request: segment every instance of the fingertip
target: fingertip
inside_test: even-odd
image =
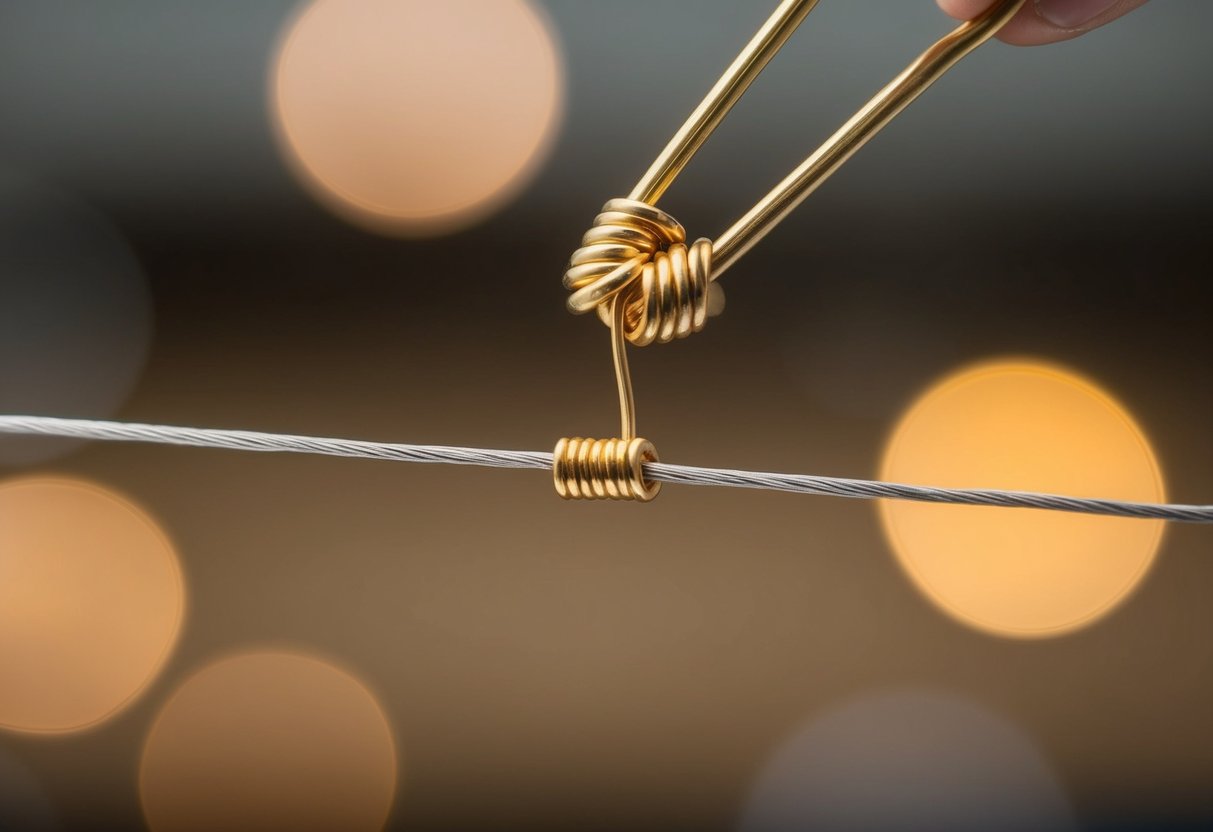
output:
[[[1009,44],[1020,46],[1042,45],[1064,41],[1077,37],[1114,20],[1143,5],[1147,0],[1055,0],[1029,0],[998,33],[997,38]],[[989,7],[992,0],[936,0],[939,7],[948,15],[961,20],[972,19]]]
[[[988,8],[992,0],[936,0],[938,6],[945,13],[958,20],[969,20],[975,17]]]
[[[1042,44],[1065,38],[1066,33],[1049,26],[1036,15],[1033,2],[1028,2],[1004,25],[997,35],[998,39],[1013,45],[1024,46]],[[993,0],[935,0],[942,11],[955,19],[965,21],[973,19],[989,8]]]
[[[1036,15],[1034,7],[1029,9],[1027,5],[996,34],[998,39],[1011,45],[1020,46],[1034,46],[1047,44],[1069,39],[1081,34],[1081,31],[1065,30],[1051,25]]]

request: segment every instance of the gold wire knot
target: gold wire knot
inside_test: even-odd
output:
[[[651,500],[660,486],[644,479],[643,463],[658,461],[652,444],[635,436],[635,409],[626,354],[626,342],[639,346],[682,338],[702,329],[708,317],[723,308],[723,294],[714,282],[878,131],[959,60],[1002,28],[1027,0],[995,0],[986,10],[933,44],[714,242],[700,238],[688,247],[683,226],[654,204],[812,8],[818,0],[783,0],[686,121],[627,198],[608,201],[572,257],[563,279],[569,310],[579,315],[594,310],[609,327],[622,421],[621,440],[560,439],[552,458],[556,491],[564,498]]]
[[[563,278],[564,286],[572,292],[566,305],[575,315],[595,310],[606,325],[611,325],[610,300],[618,295],[624,306],[624,336],[636,346],[668,342],[702,330],[710,314],[717,314],[723,307],[723,292],[712,284],[712,241],[702,238],[687,247],[684,227],[667,212],[639,200],[619,198],[607,201],[572,257]]]
[[[604,499],[649,501],[659,493],[660,483],[644,479],[643,463],[658,461],[653,444],[635,436],[635,411],[624,340],[638,346],[669,342],[702,330],[709,315],[718,313],[723,305],[723,293],[712,285],[712,241],[702,238],[687,247],[684,227],[667,212],[640,200],[619,198],[607,201],[572,256],[562,282],[572,292],[566,305],[576,314],[595,310],[611,331],[612,349],[620,400],[622,437],[602,440],[576,438],[559,440],[553,454],[553,475],[557,494],[566,499]]]

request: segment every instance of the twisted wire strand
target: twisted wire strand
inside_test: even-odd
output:
[[[610,304],[617,296],[624,305],[624,336],[635,346],[669,342],[702,331],[708,317],[723,309],[723,291],[712,283],[712,242],[701,238],[688,245],[685,230],[674,217],[657,207],[635,200],[619,198],[607,201],[572,256],[562,282],[571,293],[566,306],[576,315],[596,310],[604,324],[611,325]]]
[[[445,446],[401,444],[235,430],[208,429],[95,420],[26,416],[0,416],[0,434],[55,436],[110,441],[125,441],[261,452],[302,453],[403,462],[442,463],[490,467],[552,470],[553,454],[548,452],[499,450]],[[946,488],[824,476],[706,468],[645,461],[643,467],[644,477],[655,482],[738,487],[864,499],[884,498],[950,504],[1040,509],[1075,513],[1193,523],[1213,523],[1213,505],[1158,504],[1018,491]]]

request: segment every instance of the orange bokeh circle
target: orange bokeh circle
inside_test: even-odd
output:
[[[414,0],[312,0],[286,27],[271,72],[271,108],[281,144],[301,181],[328,207],[352,222],[382,233],[421,237],[472,225],[509,199],[528,181],[550,149],[562,111],[563,72],[554,34],[540,10],[527,0],[445,0],[439,4]]]
[[[154,520],[131,502],[98,485],[67,478],[25,477],[0,483],[0,726],[18,731],[59,733],[84,729],[105,721],[134,700],[158,674],[177,640],[184,613],[184,584],[173,546]]]
[[[245,653],[222,659],[201,669],[183,683],[161,709],[147,737],[139,772],[140,792],[145,818],[155,832],[174,830],[257,829],[378,830],[385,824],[394,798],[397,776],[397,760],[391,727],[378,701],[360,680],[322,660],[296,653],[270,651]]]
[[[881,479],[930,485],[1036,491],[1149,502],[1166,501],[1159,465],[1142,430],[1111,396],[1091,382],[1067,370],[1040,362],[1008,359],[963,369],[932,385],[903,415],[888,441],[880,472]],[[1156,554],[1163,531],[1162,521],[1099,517],[1046,511],[882,501],[879,508],[885,532],[899,561],[919,589],[939,607],[965,623],[991,633],[1021,637],[1043,637],[1071,631],[1106,615],[1141,582]]]

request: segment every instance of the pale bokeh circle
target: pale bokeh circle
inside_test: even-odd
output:
[[[1052,767],[1031,738],[1009,720],[967,699],[941,692],[910,689],[864,695],[820,715],[790,735],[764,764],[748,797],[738,832],[908,832],[925,829],[934,832],[1069,832],[1077,827],[1070,802]]]
[[[391,809],[397,778],[397,763],[391,728],[380,704],[361,681],[319,659],[291,653],[253,652],[222,659],[205,667],[184,682],[163,707],[146,740],[139,775],[143,812],[152,831],[229,829],[286,830],[376,830],[382,828]]]
[[[527,0],[442,0],[312,0],[287,26],[271,74],[272,108],[281,141],[303,182],[333,210],[358,224],[385,233],[428,235],[467,226],[486,215],[522,188],[551,146],[562,111],[563,72],[553,33],[540,11]]]
[[[184,584],[173,545],[152,519],[132,503],[103,488],[79,480],[30,477],[0,483],[0,727],[27,732],[68,732],[93,726],[113,716],[145,689],[163,666],[179,635],[184,609]]]
[[[125,402],[143,370],[152,337],[153,313],[151,296],[139,261],[114,224],[105,216],[69,194],[0,169],[0,413],[109,418]],[[79,446],[83,440],[61,438],[4,436],[0,438],[0,465],[26,465],[64,454]]]
[[[1024,490],[1150,502],[1166,501],[1160,469],[1146,437],[1121,405],[1091,382],[1064,369],[1033,361],[1000,361],[964,369],[931,386],[905,413],[889,439],[880,471],[883,480],[945,486]],[[1163,530],[1162,521],[1099,517],[1045,511],[881,501],[883,527],[899,561],[925,595],[951,615],[972,626],[1001,636],[1042,637],[1074,630],[1108,613],[1141,582],[1157,551]]]

